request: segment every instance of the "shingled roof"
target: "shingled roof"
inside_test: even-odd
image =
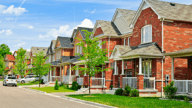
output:
[[[117,8],[117,9],[121,14],[127,22],[128,23],[128,27],[129,26],[136,13],[136,11],[132,10],[123,9]]]
[[[116,26],[111,22],[110,21],[98,20],[97,21],[97,22],[100,26],[105,36],[106,35],[116,36],[120,35],[120,33]]]
[[[61,47],[68,48],[72,48],[75,47],[71,44],[73,40],[73,38],[68,37],[64,37],[58,36],[58,39],[60,42]]]
[[[79,30],[84,40],[85,38],[85,32],[81,30],[87,30],[88,32],[92,32],[93,30],[93,28],[80,27],[76,28]]]
[[[46,56],[46,53],[48,49],[47,47],[31,47],[32,56],[36,56],[35,53],[39,53],[37,52],[43,51]]]
[[[158,15],[163,18],[175,20],[188,21],[192,21],[192,5],[180,4],[178,3],[168,2],[157,0],[146,0],[149,4],[155,11],[155,13],[156,11]]]
[[[52,40],[50,46],[48,47],[47,54],[53,54],[55,52],[53,50],[55,49],[52,49],[52,45],[55,46],[56,42],[56,40]]]
[[[12,55],[6,54],[6,57],[8,61],[15,61],[15,57]]]

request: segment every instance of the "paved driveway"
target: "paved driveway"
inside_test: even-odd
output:
[[[97,108],[97,107],[89,105],[76,102],[67,100],[66,99],[62,99],[57,97],[54,97],[39,93],[24,89],[23,88],[2,86],[2,81],[0,81],[0,108]]]

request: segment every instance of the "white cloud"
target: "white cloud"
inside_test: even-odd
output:
[[[5,18],[7,21],[14,20],[14,18]]]
[[[21,24],[17,26],[26,27],[29,29],[33,29],[34,27],[30,25],[26,24]]]
[[[10,35],[14,33],[11,31],[11,29],[7,30],[6,29],[5,33],[8,37]]]
[[[84,8],[84,12],[92,13],[92,14],[96,12],[96,9],[95,9],[91,11],[87,9],[85,10]]]
[[[17,47],[20,47],[26,44],[26,42],[21,42],[23,43],[19,43],[13,46]]]
[[[71,36],[72,32],[74,28],[72,28],[69,27],[69,25],[64,25],[66,26],[59,26],[61,27],[57,30],[58,29],[52,29],[47,32],[48,33],[44,35],[40,34],[39,37],[40,39],[54,37],[56,38],[58,36],[69,36],[67,37]],[[81,24],[75,27],[75,28],[80,27],[85,27],[92,28],[94,26],[91,20],[89,19],[84,19],[81,23]]]
[[[81,23],[81,24],[76,27],[84,27],[93,28],[94,27],[93,22],[89,19],[84,19]]]
[[[30,49],[25,49],[29,52],[30,52]]]
[[[10,30],[12,29],[7,29],[9,30],[1,30],[0,33],[1,34],[7,35],[8,36],[14,33]]]
[[[12,5],[6,9],[5,8],[6,6],[1,5],[0,8],[1,13],[6,14],[13,14],[17,16],[21,15],[25,12],[29,12],[24,8],[18,7],[14,7],[14,5]]]

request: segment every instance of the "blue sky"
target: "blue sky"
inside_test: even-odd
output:
[[[8,45],[12,51],[14,51],[21,47],[29,50],[31,46],[44,47],[48,47],[52,39],[56,39],[57,35],[64,36],[71,36],[72,30],[78,26],[93,27],[97,19],[98,20],[104,20],[111,21],[114,13],[115,13],[116,8],[121,8],[126,9],[137,10],[142,0],[0,0],[0,44],[4,43]],[[163,0],[167,1],[188,4],[192,4],[192,0]]]

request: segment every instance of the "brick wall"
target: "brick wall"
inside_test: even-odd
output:
[[[152,25],[152,42],[156,42],[159,46],[161,49],[162,45],[162,37],[161,39],[162,35],[161,36],[162,32],[162,23],[158,18],[158,17],[155,13],[151,8],[146,8],[148,9],[143,10],[138,18],[133,30],[133,36],[130,37],[130,46],[136,46],[140,44],[141,44],[141,30],[143,26],[148,25]]]
[[[101,35],[99,34],[103,34],[103,32],[100,26],[99,28],[97,28],[94,34],[94,36]]]
[[[72,51],[73,55],[74,56],[75,56],[76,50],[76,44],[80,42],[78,39],[83,39],[80,32],[78,31],[76,38],[75,36],[74,44],[73,53]]]

